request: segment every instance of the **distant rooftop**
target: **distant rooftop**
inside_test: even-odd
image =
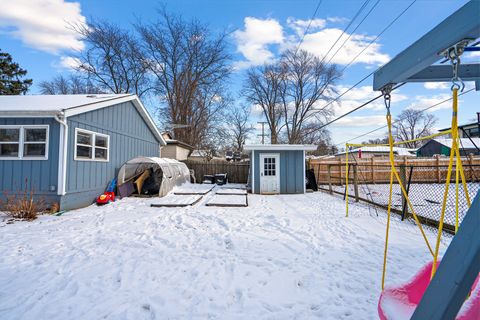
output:
[[[362,147],[353,149],[348,151],[349,155],[351,153],[358,153],[360,149],[362,153],[386,153],[386,154],[390,152],[389,146],[365,146],[367,147]],[[393,147],[394,154],[401,156],[414,156],[416,155],[411,153],[416,151],[416,149],[405,148],[401,147]],[[345,150],[344,152],[340,152],[335,155],[341,155],[346,154]]]
[[[460,140],[460,144],[459,148],[462,149],[476,149],[475,145],[480,148],[480,138],[472,138],[472,141],[468,138],[461,138]],[[444,138],[436,138],[435,141],[449,148],[451,148],[452,144],[452,139]],[[472,142],[473,139],[473,144]]]

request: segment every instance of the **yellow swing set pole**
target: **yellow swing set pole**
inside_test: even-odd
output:
[[[459,161],[457,152],[458,148],[457,146],[458,138],[458,124],[457,120],[458,104],[458,88],[453,88],[452,119],[452,146],[450,152],[450,156],[446,180],[445,189],[441,212],[437,237],[433,262],[431,275],[432,279],[436,271],[436,267],[438,256],[440,243],[443,230],[444,220],[449,189],[452,172],[454,157],[457,156],[456,160],[456,164],[458,167]]]
[[[382,290],[384,289],[386,272],[388,247],[389,232],[391,213],[392,196],[393,186],[393,179],[394,175],[392,169],[390,173],[389,188],[389,197],[387,211],[387,215],[386,234],[385,239],[383,264],[382,277],[381,286]],[[388,131],[389,147],[389,153],[390,161],[392,164],[393,154],[393,139],[391,131],[391,125],[388,126],[389,132]],[[388,107],[387,119],[387,123],[391,124],[391,117],[389,108]]]

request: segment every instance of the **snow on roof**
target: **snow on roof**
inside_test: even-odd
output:
[[[74,108],[91,104],[128,97],[129,96],[134,96],[130,94],[94,94],[90,95],[82,94],[77,94],[73,95],[15,95],[0,96],[0,112],[7,112],[11,113],[18,112],[39,112],[51,113],[60,112]]]
[[[190,157],[207,157],[209,153],[209,151],[207,150],[194,150],[190,155]]]
[[[358,153],[360,149],[362,151],[360,152],[375,153],[389,153],[390,151],[389,146],[368,146],[364,147],[356,148],[348,151],[350,152],[348,153]],[[393,150],[396,155],[403,156],[414,156],[416,155],[411,153],[416,149],[412,149],[400,147],[393,147]],[[345,150],[344,152],[337,153],[336,155],[339,155],[346,154]]]
[[[37,116],[52,117],[61,116],[68,117],[125,102],[131,101],[139,112],[142,117],[157,138],[161,145],[166,145],[165,139],[162,136],[153,120],[137,96],[133,94],[78,94],[74,95],[12,95],[0,96],[0,116],[13,117],[26,117]]]
[[[475,144],[475,145],[474,145],[470,139],[468,138],[461,138],[460,140],[460,144],[459,148],[462,149],[473,149],[477,148],[474,146],[477,145],[476,146],[480,148],[480,138],[472,138],[472,139]],[[448,138],[435,138],[434,140],[439,143],[450,148],[451,148],[452,144],[452,139]]]
[[[255,150],[299,150],[312,151],[317,149],[317,146],[313,145],[293,144],[255,144],[251,145],[246,145],[244,146],[244,150],[248,151]]]

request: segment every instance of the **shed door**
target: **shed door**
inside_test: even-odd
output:
[[[260,156],[260,193],[273,194],[280,193],[280,158],[279,154],[269,154],[261,153]]]

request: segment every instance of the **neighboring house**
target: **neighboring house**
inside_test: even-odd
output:
[[[367,146],[365,147],[361,147],[352,149],[348,151],[349,156],[357,158],[361,158],[384,157],[389,157],[390,150],[389,146]],[[399,147],[393,147],[393,151],[395,156],[415,157],[416,155],[415,153],[416,149],[412,149]],[[338,158],[346,158],[346,152],[344,151],[336,154],[335,156]]]
[[[162,158],[168,158],[175,159],[179,161],[183,161],[187,159],[190,154],[194,149],[193,147],[181,141],[173,139],[170,133],[166,132],[162,133],[162,135],[167,144],[167,145],[162,147]]]
[[[0,96],[0,188],[11,195],[24,189],[25,179],[38,196],[50,203],[58,202],[61,210],[77,208],[91,204],[99,194],[103,193],[108,183],[116,176],[116,172],[127,160],[139,156],[160,156],[160,146],[166,144],[152,119],[136,95],[124,94],[115,95],[38,95]]]
[[[313,151],[317,149],[317,146],[311,145],[280,145],[282,144],[266,145],[261,144],[259,145],[245,145],[244,150],[250,154],[250,172],[249,181],[252,193],[261,194],[298,194],[305,193],[306,189],[305,176],[305,151]]]
[[[470,138],[476,137],[480,137],[480,112],[477,112],[477,122],[474,122],[458,126],[459,137],[461,138],[465,138],[472,137]],[[452,128],[445,128],[438,131],[440,131],[440,132],[449,130]],[[451,138],[451,135],[448,136]]]
[[[435,155],[442,155],[449,156],[452,144],[452,139],[448,138],[437,138],[429,141],[417,150],[417,157],[431,157]],[[473,139],[465,138],[461,138],[459,147],[461,156],[466,156],[470,154],[476,155],[480,155],[480,151],[476,148],[480,148],[480,138],[471,138]]]

